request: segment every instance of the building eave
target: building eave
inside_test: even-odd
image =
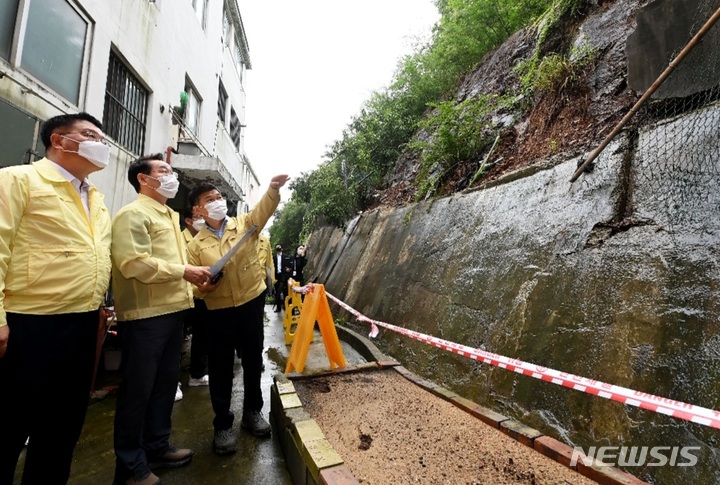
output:
[[[251,61],[248,42],[237,0],[225,0],[226,11],[229,13],[231,20],[235,26],[235,39],[241,50],[242,56],[247,69],[252,69]]]

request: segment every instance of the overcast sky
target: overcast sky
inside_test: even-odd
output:
[[[249,44],[252,67],[247,76],[247,92],[245,149],[262,187],[266,186],[273,175],[287,173],[294,178],[315,168],[322,160],[327,147],[340,138],[343,130],[373,91],[380,90],[389,84],[401,57],[412,52],[419,39],[429,39],[432,26],[440,18],[432,0],[281,0],[271,2],[259,0],[238,0]],[[290,194],[283,192],[283,200]]]

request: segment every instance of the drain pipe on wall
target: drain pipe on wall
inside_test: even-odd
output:
[[[166,160],[165,160],[168,165],[171,165],[171,157],[172,153],[173,153],[177,154],[178,152],[174,147],[170,146],[169,145],[166,149]]]

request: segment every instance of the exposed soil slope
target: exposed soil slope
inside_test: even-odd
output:
[[[630,0],[625,2],[602,1],[586,3],[583,12],[575,12],[555,21],[541,45],[537,45],[538,25],[529,27],[513,35],[501,46],[481,59],[476,68],[460,82],[455,97],[458,102],[483,94],[513,95],[524,108],[511,114],[515,118],[499,130],[500,140],[489,161],[500,161],[473,183],[476,187],[519,169],[554,159],[561,161],[588,153],[598,145],[641,95],[629,89],[626,82],[627,64],[624,41],[634,28],[634,14],[648,0]],[[516,66],[534,55],[542,57],[554,54],[571,58],[573,49],[580,42],[593,52],[592,61],[572,71],[572,79],[561,79],[555,88],[530,95],[531,99],[525,98]],[[376,194],[376,205],[399,206],[412,201],[416,192],[416,179],[419,167],[418,154],[406,152],[400,157],[388,188]],[[439,197],[467,189],[485,154],[476,159],[460,162],[446,173],[435,196]],[[509,117],[508,113],[495,113],[495,120]],[[429,134],[417,133],[420,138]]]

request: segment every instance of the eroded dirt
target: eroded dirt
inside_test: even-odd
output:
[[[521,444],[458,408],[405,379],[393,370],[355,374],[342,374],[293,382],[306,411],[318,422],[326,437],[360,482],[368,485],[441,484],[590,484],[594,482]]]
[[[487,153],[481,154],[478,159],[461,161],[446,172],[434,197],[442,197],[498,179],[511,172],[552,159],[566,160],[587,154],[596,148],[641,95],[628,89],[626,81],[627,61],[624,51],[624,40],[634,27],[633,14],[646,0],[634,0],[626,2],[600,1],[577,17],[561,18],[540,48],[541,56],[556,53],[569,54],[573,40],[581,24],[595,50],[593,61],[574,70],[569,81],[559,82],[554,89],[532,94],[532,99],[524,99],[525,107],[514,122],[498,131],[500,138],[498,145],[488,158],[488,162],[497,162],[469,185]],[[521,97],[522,87],[515,69],[519,62],[532,56],[536,47],[537,33],[532,26],[516,33],[494,51],[487,54],[459,83],[454,99],[461,101],[483,94],[512,95]],[[367,209],[383,206],[402,206],[415,200],[420,153],[405,152],[401,155],[387,188],[375,193]]]

